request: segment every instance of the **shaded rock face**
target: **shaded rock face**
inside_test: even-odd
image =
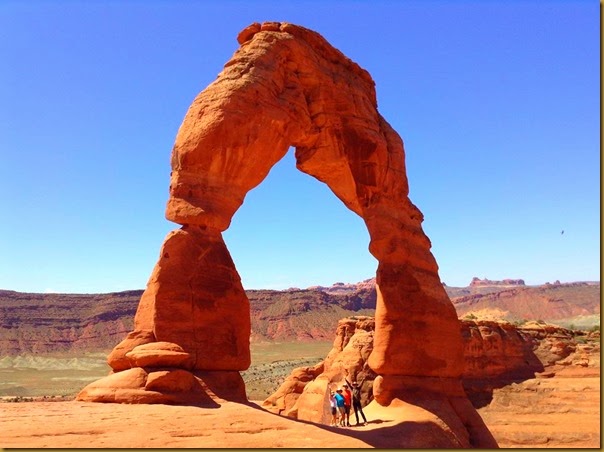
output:
[[[376,277],[376,311],[371,353],[366,351],[365,362],[378,376],[373,397],[385,407],[408,390],[405,378],[413,378],[423,388],[422,378],[435,378],[444,383],[437,391],[452,391],[458,396],[463,363],[462,342],[457,315],[439,279],[437,264],[430,251],[431,244],[421,227],[423,215],[409,200],[402,139],[378,112],[374,83],[369,74],[313,31],[287,23],[270,22],[248,26],[237,38],[241,45],[215,81],[194,99],[177,134],[171,158],[172,171],[166,217],[183,227],[168,234],[135,316],[134,341],[127,338],[109,364],[121,368],[130,350],[140,345],[143,335],[152,341],[176,343],[190,356],[186,363],[192,373],[199,370],[222,373],[243,370],[249,366],[249,304],[222,236],[248,192],[260,183],[291,146],[296,147],[296,168],[327,184],[334,194],[366,223],[370,238],[369,250],[378,261]],[[324,396],[328,379],[324,379],[313,394],[318,399]],[[162,363],[146,363],[159,369]],[[341,372],[335,364],[331,372]]]

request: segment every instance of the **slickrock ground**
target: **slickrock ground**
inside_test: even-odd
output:
[[[376,404],[366,407],[365,411],[370,423],[366,426],[343,428],[293,420],[263,411],[255,402],[246,405],[227,402],[217,409],[162,405],[134,405],[94,403],[72,401],[64,402],[4,403],[0,405],[0,423],[2,427],[0,448],[116,448],[192,448],[366,448],[409,447],[421,440],[429,447],[438,447],[438,442],[431,446],[430,438],[420,438],[416,433],[429,433],[417,427],[426,413],[412,413],[404,408],[399,409],[401,419],[383,418],[380,413],[381,407]],[[400,424],[402,419],[412,417],[416,421]]]
[[[579,342],[574,350],[563,359],[557,360],[541,372],[536,373],[535,377],[494,389],[490,403],[478,411],[481,416],[498,442],[499,446],[505,448],[601,448],[600,409],[600,344],[599,337]],[[560,348],[561,343],[545,340],[541,344],[550,344],[553,350]],[[540,349],[541,359],[546,355]]]
[[[245,405],[228,402],[217,409],[162,405],[131,405],[92,403],[70,401],[58,402],[0,403],[1,448],[164,448],[198,447],[209,448],[225,447],[232,448],[389,448],[398,427],[402,427],[401,438],[413,440],[413,433],[419,420],[400,425],[398,420],[382,416],[377,405],[368,406],[364,410],[370,423],[363,427],[339,428],[293,420],[264,411],[255,402]],[[599,376],[562,376],[534,379],[495,390],[492,404],[478,411],[502,448],[537,447],[541,448],[578,447],[600,448],[600,380]]]
[[[600,448],[600,377],[567,377],[559,376],[551,379],[533,379],[494,390],[492,403],[479,411],[479,413],[502,448]]]

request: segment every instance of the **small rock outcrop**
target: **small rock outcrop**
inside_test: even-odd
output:
[[[382,412],[376,404],[382,405],[376,399],[376,391],[395,393],[389,408],[413,412],[418,416],[425,415],[424,409],[435,417],[425,421],[429,426],[438,418],[441,431],[454,436],[457,447],[497,447],[496,442],[469,401],[460,381],[456,382],[449,379],[408,377],[402,376],[392,384],[392,379],[384,380],[372,370],[369,364],[369,357],[372,351],[376,324],[374,317],[357,316],[339,321],[333,347],[324,360],[315,366],[295,369],[275,393],[267,398],[261,405],[266,409],[277,414],[299,419],[328,424],[330,416],[328,396],[329,390],[341,387],[344,383],[356,381],[361,385],[362,405],[368,405],[369,412]],[[420,435],[428,433],[421,428],[414,432]],[[469,323],[464,323],[462,329],[470,329]],[[463,421],[463,427],[458,423]]]
[[[334,390],[341,386],[345,383],[346,379],[350,382],[357,381],[362,388],[362,401],[365,405],[373,399],[373,383],[377,375],[368,365],[368,359],[373,349],[373,341],[375,330],[375,318],[366,316],[356,316],[340,320],[337,327],[333,347],[327,356],[325,360],[313,367],[303,367],[295,369],[275,393],[268,397],[263,403],[263,407],[274,413],[298,419],[308,420],[320,423],[329,423],[329,411],[325,409],[329,390]]]

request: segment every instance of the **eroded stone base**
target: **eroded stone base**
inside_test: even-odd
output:
[[[464,390],[460,379],[452,378],[424,377],[394,376],[379,376],[374,380],[373,393],[375,398],[374,402],[386,408],[404,407],[408,410],[431,413],[435,417],[434,421],[448,436],[453,435],[459,447],[498,448],[497,442],[478,413],[469,400]]]
[[[189,371],[177,368],[149,368],[135,367],[130,369],[112,374],[88,385],[77,395],[76,400],[93,402],[139,404],[162,404],[198,406],[210,408],[219,406],[226,401],[247,402],[244,382],[238,371]]]

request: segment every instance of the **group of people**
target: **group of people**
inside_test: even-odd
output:
[[[363,425],[367,424],[366,417],[362,410],[361,401],[361,389],[359,385],[356,381],[351,384],[346,378],[345,380],[346,384],[334,391],[330,391],[331,422],[330,426],[351,426],[350,421],[350,411],[352,406],[356,419],[356,426],[360,425],[359,418],[359,412],[364,420]],[[352,386],[352,392],[350,389]]]

